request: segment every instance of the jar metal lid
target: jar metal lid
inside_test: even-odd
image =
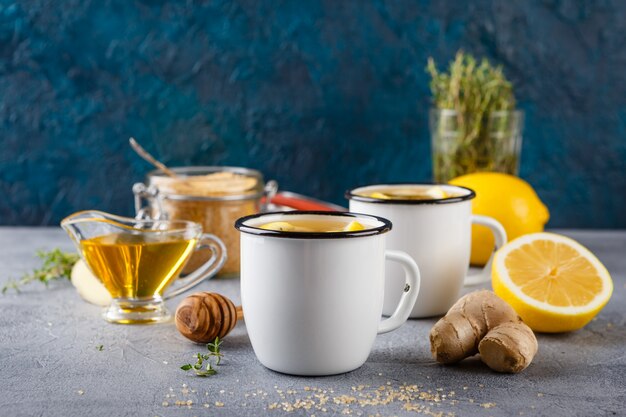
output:
[[[218,195],[199,195],[176,193],[169,190],[155,178],[166,178],[174,183],[176,179],[170,178],[163,172],[159,170],[154,170],[148,173],[146,177],[146,182],[150,185],[155,185],[159,190],[159,198],[180,201],[230,201],[253,200],[261,198],[264,194],[264,181],[262,173],[257,170],[242,167],[222,166],[189,166],[187,167],[176,167],[170,169],[180,176],[182,180],[203,175],[225,172],[252,178],[256,180],[255,186],[244,192],[225,193]]]

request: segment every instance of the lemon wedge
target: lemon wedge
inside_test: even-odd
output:
[[[296,231],[296,227],[293,225],[287,222],[283,222],[277,221],[279,222],[272,222],[261,225],[260,228],[265,230],[284,231]]]
[[[541,332],[562,332],[580,329],[593,319],[608,302],[613,290],[613,283],[609,273],[600,261],[587,249],[572,239],[552,233],[535,233],[522,236],[510,242],[497,251],[494,260],[492,272],[492,284],[495,293],[509,303],[521,317],[533,330]]]
[[[432,187],[427,190],[426,189],[425,195],[433,199],[440,199],[447,198],[448,194],[440,187]]]
[[[391,199],[391,197],[381,192],[374,192],[370,194],[369,197],[379,199]]]
[[[343,231],[356,231],[365,230],[365,227],[360,223],[356,221],[351,221],[349,224],[344,227]]]
[[[391,191],[383,193],[384,192],[374,192],[368,195],[370,198],[383,199],[387,200],[392,199],[405,200],[403,199],[416,200],[441,199],[449,197],[449,196],[441,187],[436,186],[426,189],[421,188],[419,189],[413,188],[399,189],[395,189]]]
[[[272,222],[261,225],[260,228],[266,230],[282,231],[293,232],[313,232],[314,230],[310,228],[302,226],[298,226],[288,222],[276,221],[278,222]]]

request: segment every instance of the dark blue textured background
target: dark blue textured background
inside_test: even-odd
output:
[[[0,224],[54,224],[74,210],[93,208],[124,214],[132,214],[131,188],[150,168],[130,151],[126,141],[131,134],[169,165],[224,164],[258,168],[285,188],[343,204],[342,191],[354,185],[384,181],[429,181],[431,169],[427,111],[429,107],[428,77],[423,68],[430,54],[442,65],[460,48],[500,63],[515,84],[518,101],[527,114],[520,175],[532,184],[552,212],[551,227],[626,227],[626,1],[472,1],[470,6],[461,1],[177,1],[120,0],[0,1]]]

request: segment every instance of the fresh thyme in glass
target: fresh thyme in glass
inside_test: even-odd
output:
[[[20,287],[34,281],[39,281],[43,283],[47,286],[49,282],[55,280],[70,279],[72,267],[79,260],[79,256],[74,253],[64,252],[57,248],[50,251],[38,251],[37,255],[43,262],[42,266],[25,275],[18,280],[11,280],[3,286],[1,291],[4,295],[9,289],[13,289],[18,292]]]
[[[193,365],[189,363],[181,366],[181,369],[185,371],[193,370],[198,377],[206,377],[217,374],[217,370],[212,365],[218,366],[220,363],[223,356],[220,350],[220,346],[222,342],[217,336],[214,341],[206,345],[207,349],[210,352],[205,354],[197,353],[196,357],[197,361]]]
[[[432,57],[428,60],[427,71],[431,76],[430,86],[435,110],[431,115],[431,132],[433,136],[433,163],[435,182],[446,182],[450,179],[463,174],[479,171],[493,171],[517,174],[521,121],[519,112],[514,112],[516,103],[511,83],[504,76],[501,66],[493,66],[484,58],[479,62],[471,55],[459,51],[446,72],[439,72]]]

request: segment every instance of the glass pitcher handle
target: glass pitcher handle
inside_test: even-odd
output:
[[[260,210],[262,212],[266,212],[271,211],[272,204],[271,201],[277,193],[278,189],[278,183],[274,180],[270,180],[265,184],[263,192],[263,197],[264,199],[261,205]]]
[[[164,294],[162,298],[166,300],[178,295],[194,287],[204,280],[211,278],[217,274],[224,264],[227,258],[226,248],[222,240],[212,234],[202,234],[200,237],[194,252],[203,249],[210,249],[212,254],[210,258],[196,270],[185,277],[178,279]],[[180,283],[180,285],[175,284]]]
[[[135,218],[139,220],[166,220],[167,217],[163,209],[161,198],[159,196],[159,189],[154,185],[147,186],[142,183],[135,183],[132,188],[134,197],[135,213],[136,213]],[[142,205],[144,200],[147,202],[147,206]]]

